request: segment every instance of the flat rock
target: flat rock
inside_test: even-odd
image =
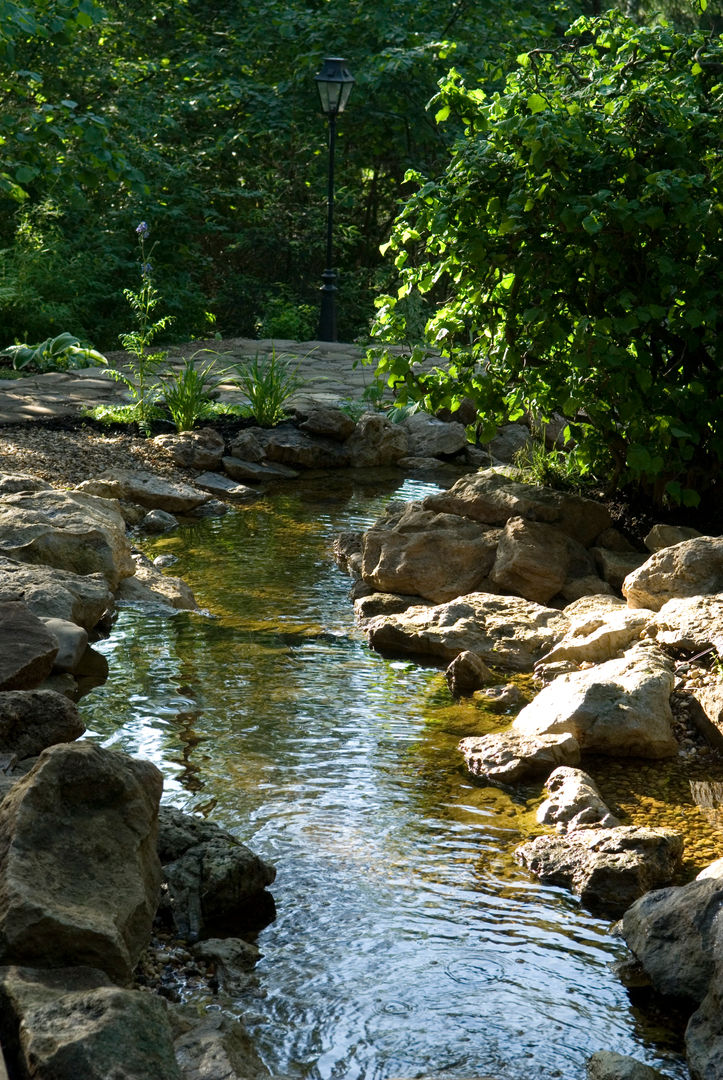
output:
[[[623,605],[574,616],[567,607],[565,612],[570,620],[570,628],[563,637],[541,661],[543,665],[569,659],[577,664],[585,662],[597,664],[614,658],[628,649],[640,638],[648,624],[654,616],[654,612],[647,609],[628,609]]]
[[[503,525],[513,516],[555,525],[587,548],[600,533],[612,524],[608,509],[592,500],[519,482],[496,470],[492,469],[460,478],[448,491],[429,496],[424,501],[424,506],[436,512],[457,514],[488,524]]]
[[[541,824],[554,825],[558,832],[573,832],[582,828],[612,828],[620,825],[620,821],[611,814],[592,778],[585,772],[579,769],[563,766],[554,770],[548,777],[545,784],[549,796],[539,807],[536,815],[537,821]]]
[[[428,607],[411,607],[401,614],[375,617],[367,626],[370,645],[380,652],[433,657],[450,663],[460,652],[467,650],[478,654],[486,664],[530,672],[536,662],[566,631],[569,622],[561,612],[518,598],[485,593],[470,593],[445,604]]]
[[[159,605],[176,610],[198,610],[198,605],[191,589],[181,578],[163,573],[154,566],[140,562],[133,577],[125,579],[118,590],[118,600],[128,604],[156,607]]]
[[[638,569],[627,576],[621,588],[629,607],[637,608],[644,607],[657,611],[673,598],[700,596],[723,592],[723,537],[700,536],[660,550],[654,554]]]
[[[420,508],[419,504],[412,502],[400,508],[394,506],[363,534],[361,544],[361,572],[363,580],[376,591],[420,596],[438,605],[483,586],[494,561],[500,531],[451,514],[438,514]]]
[[[51,672],[59,647],[57,638],[40,619],[36,616],[20,601],[0,601],[0,640],[2,644],[0,651],[0,691],[28,689],[39,685]]]
[[[225,456],[222,460],[222,464],[226,473],[232,480],[253,483],[261,483],[295,478],[299,475],[298,471],[281,464],[271,464],[267,462],[259,463],[251,461],[242,460],[237,457]]]
[[[525,737],[511,731],[480,736],[469,736],[460,741],[458,748],[463,754],[467,768],[471,775],[499,783],[514,784],[547,774],[560,765],[577,765],[580,759],[580,750],[575,738],[566,734]]]
[[[14,756],[19,760],[37,756],[44,749],[54,744],[71,742],[83,736],[85,728],[76,706],[64,695],[48,689],[22,690],[0,693],[0,754]]]
[[[711,646],[715,647],[719,655],[723,655],[723,591],[713,594],[680,598],[676,597],[664,603],[657,613],[652,614],[646,628],[646,636],[654,639],[661,644],[673,646],[678,649],[698,653]]]
[[[485,707],[489,711],[497,713],[508,713],[515,710],[519,710],[525,703],[525,698],[520,689],[513,683],[487,687],[476,691],[473,695],[474,699]]]
[[[156,850],[157,812],[163,781],[155,766],[86,742],[58,744],[43,751],[28,774],[16,782],[0,806],[0,956],[5,963],[36,964],[55,966],[86,965],[102,969],[117,983],[128,984],[139,957],[148,942],[159,893],[160,867]]]
[[[412,606],[426,605],[422,597],[379,592],[372,592],[354,600],[354,606],[355,612],[359,620],[366,620],[379,615],[400,613]]]
[[[27,494],[21,493],[0,498],[0,555],[22,562],[49,566],[83,575],[102,573],[113,590],[124,577],[133,573],[130,545],[126,536],[125,523],[116,503],[80,491],[64,492],[51,490]]]
[[[125,990],[113,985],[103,972],[89,967],[78,967],[43,970],[14,966],[0,969],[0,1033],[6,1054],[12,1051],[13,1076],[31,1076],[36,1080],[154,1080],[183,1080],[175,1058],[166,1002],[161,998],[141,991]]]
[[[659,758],[676,755],[678,745],[673,735],[670,698],[675,682],[672,663],[658,648],[638,645],[622,657],[585,670],[561,675],[541,690],[534,700],[521,711],[513,722],[513,729],[523,735],[536,735],[566,732],[574,735],[583,751],[605,755]]]
[[[259,497],[259,491],[239,483],[226,476],[216,473],[207,472],[195,477],[196,486],[210,494],[235,501],[248,501]]]
[[[586,829],[555,836],[540,836],[520,846],[515,853],[515,858],[543,882],[570,888],[579,896],[583,904],[595,914],[619,918],[639,896],[671,881],[679,866],[683,848],[682,838],[672,830],[625,826],[613,828]]]
[[[83,482],[76,490],[89,492],[107,499],[122,499],[137,503],[149,509],[161,509],[171,513],[187,513],[208,500],[208,494],[184,483],[168,481],[156,474],[140,470],[111,469],[106,471],[99,477]]]

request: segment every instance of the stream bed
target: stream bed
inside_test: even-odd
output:
[[[154,762],[165,774],[165,801],[216,821],[277,867],[275,921],[258,934],[258,981],[236,1005],[271,1073],[322,1080],[380,1080],[438,1075],[506,1080],[584,1080],[584,1060],[597,1048],[633,1055],[675,1080],[686,1078],[680,1023],[626,992],[612,966],[628,952],[606,922],[589,916],[565,890],[542,886],[513,861],[514,848],[534,831],[539,789],[515,794],[469,781],[456,748],[459,737],[500,726],[470,703],[453,703],[441,671],[377,656],[355,624],[348,579],[334,565],[330,547],[338,532],[367,526],[391,498],[419,498],[434,488],[420,482],[335,476],[306,481],[216,519],[205,520],[143,545],[149,555],[174,554],[179,560],[169,571],[186,579],[206,613],[157,614],[122,608],[110,637],[96,646],[110,661],[110,678],[80,703],[90,736]]]

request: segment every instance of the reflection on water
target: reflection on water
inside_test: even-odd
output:
[[[678,1034],[652,1027],[634,1010],[610,965],[625,952],[605,923],[587,916],[564,891],[539,885],[512,861],[512,851],[534,826],[534,804],[494,788],[473,786],[464,775],[455,747],[460,735],[495,724],[468,704],[451,705],[441,673],[372,655],[354,625],[347,580],[329,558],[332,540],[339,531],[362,526],[374,518],[390,495],[334,477],[180,531],[153,544],[151,553],[172,552],[180,558],[173,571],[189,581],[209,615],[181,614],[165,619],[126,609],[103,648],[110,662],[110,681],[81,704],[89,727],[101,740],[157,762],[166,777],[166,800],[210,816],[277,865],[277,920],[260,934],[259,986],[238,1004],[271,1072],[320,1079],[490,1075],[502,1080],[578,1079],[591,1050],[607,1048],[634,1055],[676,1078],[684,1077]],[[418,498],[425,489],[408,481],[400,497]]]

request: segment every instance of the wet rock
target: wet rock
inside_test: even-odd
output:
[[[664,548],[674,546],[681,542],[701,536],[699,531],[691,527],[662,524],[655,524],[644,539],[644,543],[649,552],[654,553]]]
[[[118,592],[118,600],[133,605],[149,605],[155,607],[160,605],[175,610],[198,610],[198,605],[191,589],[181,578],[165,574],[152,565],[148,566],[141,563],[137,568],[135,576],[124,580]]]
[[[425,604],[423,598],[396,594],[373,592],[367,595],[357,598],[354,602],[354,606],[357,617],[361,620],[366,620],[379,615],[400,613],[412,606]]]
[[[133,573],[130,546],[125,534],[125,523],[116,503],[81,492],[42,491],[38,493],[9,495],[0,500],[0,554],[18,561],[54,567],[83,575],[101,572],[114,590],[123,578]]]
[[[182,1026],[182,1032],[175,1040],[176,1059],[180,1067],[183,1080],[262,1080],[270,1075],[255,1050],[253,1043],[240,1021],[222,1013],[209,1013],[200,1018],[188,1008],[176,1017],[175,1023],[176,1027]]]
[[[559,592],[567,577],[571,562],[577,561],[577,571],[573,576],[580,577],[582,572],[592,570],[592,565],[584,549],[563,532],[546,524],[515,517],[508,520],[499,538],[495,561],[489,575],[491,582],[502,591],[514,593],[537,603],[544,604]]]
[[[84,742],[56,745],[42,752],[30,772],[15,784],[0,806],[0,956],[5,963],[43,964],[52,966],[85,965],[101,968],[117,983],[126,984],[148,939],[158,897],[160,870],[156,848],[156,815],[162,787],[162,777],[153,765]]]
[[[623,584],[622,591],[630,607],[646,607],[658,612],[666,602],[675,598],[699,596],[723,592],[723,537],[700,536],[665,548],[652,555],[639,569],[628,575]]]
[[[578,765],[580,758],[580,749],[575,739],[568,734],[550,735],[528,738],[509,731],[481,736],[467,737],[461,741],[458,748],[463,754],[467,768],[471,775],[497,783],[514,784],[547,774],[559,765]]]
[[[231,996],[237,996],[247,988],[251,980],[250,976],[262,954],[256,946],[239,938],[230,937],[221,939],[214,938],[195,943],[191,948],[192,954],[213,967],[216,979],[221,990]]]
[[[451,693],[453,697],[469,696],[487,683],[491,681],[493,677],[489,668],[479,656],[469,651],[463,651],[452,661],[444,674]]]
[[[629,609],[622,605],[613,608],[605,607],[575,616],[567,607],[564,612],[570,620],[570,628],[564,636],[540,662],[544,665],[564,660],[570,660],[577,664],[585,662],[596,664],[612,659],[628,649],[640,636],[655,614],[647,609]]]
[[[346,441],[354,432],[356,425],[355,421],[341,409],[322,406],[316,406],[309,411],[305,419],[299,426],[300,430],[309,434],[322,436],[340,442]]]
[[[139,991],[124,990],[112,985],[104,973],[89,967],[80,967],[40,970],[24,967],[6,967],[0,970],[0,1036],[14,1076],[32,1077],[36,1080],[158,1080],[183,1080],[175,1059],[166,1003],[161,998]]]
[[[156,509],[145,514],[139,524],[141,529],[145,532],[156,534],[162,534],[178,527],[178,521],[176,517],[166,511]]]
[[[620,916],[638,897],[671,881],[679,865],[683,847],[682,837],[670,830],[623,826],[615,828],[586,829],[568,833],[563,836],[541,836],[520,846],[515,853],[516,859],[544,882],[569,888],[579,895],[582,902],[592,913],[613,917]]]
[[[201,471],[218,469],[225,450],[224,440],[220,432],[212,428],[202,428],[198,430],[158,436],[152,441],[169,451],[175,463],[184,468]]]
[[[612,660],[589,669],[560,676],[542,690],[533,701],[520,712],[513,723],[514,730],[525,736],[568,732],[574,735],[583,751],[608,755],[659,758],[676,755],[678,747],[672,732],[672,716],[670,697],[674,686],[673,663],[657,648],[638,645],[619,659]]]
[[[538,822],[542,824],[554,825],[558,832],[572,832],[584,828],[613,828],[620,825],[620,821],[611,814],[592,778],[582,770],[563,766],[554,770],[547,779],[545,785],[549,797],[539,806],[536,817]]]
[[[459,514],[487,524],[504,525],[512,516],[554,525],[586,547],[611,523],[609,511],[597,502],[557,491],[519,482],[496,470],[491,469],[460,478],[448,491],[429,496],[423,502],[424,507],[439,513]]]
[[[445,422],[424,412],[415,412],[402,419],[400,426],[405,430],[408,441],[408,455],[413,456],[436,458],[440,456],[455,454],[465,447],[467,442],[465,426],[457,422]]]
[[[355,531],[345,531],[336,537],[333,544],[333,556],[340,569],[351,576],[357,577],[361,575],[362,533]]]
[[[88,629],[95,627],[104,615],[113,605],[113,595],[104,576],[99,573],[81,575],[50,567],[30,565],[0,556],[0,601],[23,601],[36,616],[66,619]]]
[[[76,707],[66,696],[50,690],[38,689],[26,691],[9,691],[0,694],[0,754],[13,756],[20,760],[36,756],[47,747],[59,743],[71,742],[81,737],[86,730]]]
[[[259,497],[259,492],[255,489],[239,483],[227,476],[210,472],[205,472],[195,478],[195,483],[198,488],[215,496],[236,501],[248,501]]]
[[[377,591],[420,596],[435,603],[442,603],[482,586],[494,560],[499,531],[453,515],[437,514],[421,509],[417,503],[408,503],[400,510],[392,509],[363,534],[361,545],[362,559],[361,571],[364,581]]]
[[[137,503],[149,509],[160,509],[174,514],[188,512],[208,500],[208,495],[184,483],[168,481],[156,474],[140,470],[111,469],[106,471],[99,477],[83,482],[75,491],[83,491],[109,499],[122,499]]]
[[[169,912],[180,936],[188,940],[239,933],[250,927],[265,925],[273,915],[273,903],[265,888],[275,880],[276,869],[262,860],[231,835],[213,824],[183,813],[170,807],[161,807],[158,848],[168,892]]]
[[[663,1074],[652,1068],[632,1058],[608,1051],[597,1051],[588,1060],[586,1064],[586,1080],[664,1080]]]
[[[295,478],[299,475],[297,471],[281,464],[259,463],[243,460],[236,457],[227,456],[221,460],[225,471],[232,480],[247,483],[261,483]]]
[[[0,691],[26,689],[38,686],[51,672],[59,647],[57,638],[40,619],[36,616],[20,601],[0,602],[0,640],[2,644],[0,651]]]
[[[506,713],[522,707],[525,703],[525,697],[514,683],[488,687],[477,691],[473,694],[474,698],[487,709],[493,712]]]
[[[42,621],[48,631],[55,637],[58,644],[58,650],[53,663],[54,670],[62,672],[75,672],[79,667],[88,646],[89,638],[87,631],[70,621],[54,618],[43,618]]]
[[[360,468],[377,467],[395,464],[408,453],[408,439],[405,430],[398,424],[394,424],[379,413],[370,413],[361,417],[357,424],[354,432],[344,445],[349,457],[349,464],[353,467]]]
[[[477,654],[488,664],[523,671],[531,671],[535,663],[564,633],[568,625],[567,618],[557,610],[543,607],[522,599],[485,593],[471,593],[445,604],[428,607],[412,607],[397,615],[382,616],[372,619],[367,628],[370,645],[378,651],[409,655],[430,656],[449,662],[461,652],[468,650]]]

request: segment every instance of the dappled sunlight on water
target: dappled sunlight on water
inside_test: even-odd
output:
[[[470,782],[455,746],[462,735],[494,729],[506,723],[469,703],[453,704],[441,672],[371,654],[354,622],[347,580],[334,565],[329,550],[338,531],[363,527],[376,516],[389,496],[334,477],[177,532],[149,546],[149,552],[179,555],[173,570],[189,581],[208,614],[181,613],[166,619],[125,609],[103,649],[110,661],[110,681],[82,702],[87,724],[99,739],[155,761],[166,775],[165,800],[208,815],[277,865],[277,921],[260,933],[259,986],[237,1003],[271,1072],[320,1080],[404,1077],[441,1073],[461,1077],[488,1075],[503,1080],[579,1080],[591,1050],[610,1049],[636,1056],[682,1079],[679,1032],[653,1027],[632,1005],[610,965],[626,953],[606,923],[588,916],[565,891],[540,885],[513,861],[513,849],[534,830],[539,787],[515,793]],[[428,489],[408,482],[400,497],[418,498]]]

